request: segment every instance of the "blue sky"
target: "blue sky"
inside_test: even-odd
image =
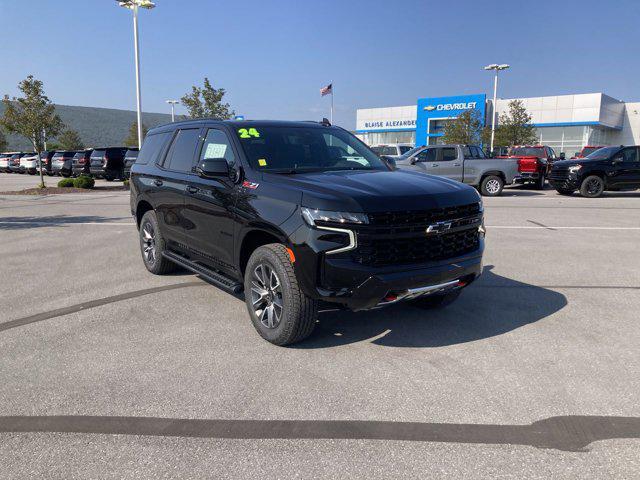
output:
[[[169,112],[165,99],[180,97],[207,75],[216,86],[223,86],[234,109],[250,118],[318,119],[329,114],[329,99],[319,97],[319,88],[332,81],[335,85],[336,123],[354,129],[357,107],[412,105],[420,97],[492,92],[492,76],[481,69],[487,63],[509,63],[513,67],[503,75],[498,96],[505,97],[604,92],[619,99],[640,101],[640,2],[636,0],[599,1],[585,0],[485,0],[340,0],[309,1],[275,0],[156,0],[157,9],[140,12],[144,111]],[[55,103],[129,109],[135,108],[131,14],[110,0],[0,0],[0,20],[3,26],[0,54],[0,94],[16,95],[16,83],[30,73],[44,81],[47,94]]]

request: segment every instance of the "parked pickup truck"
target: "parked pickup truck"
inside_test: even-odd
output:
[[[445,177],[477,187],[483,196],[496,196],[500,195],[505,185],[512,184],[519,175],[517,159],[502,159],[488,158],[478,145],[437,145],[425,147],[414,152],[410,155],[397,158],[395,162],[396,168],[416,171]]]
[[[544,189],[545,181],[551,169],[552,164],[559,159],[564,160],[564,154],[557,158],[554,150],[550,147],[542,145],[532,145],[530,146],[515,146],[510,149],[509,154],[505,159],[516,159],[518,162],[518,168],[519,174],[515,181],[516,183],[527,184],[534,184],[535,188],[539,190]]]

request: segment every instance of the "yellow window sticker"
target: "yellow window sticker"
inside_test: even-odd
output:
[[[238,129],[238,131],[240,138],[245,139],[252,138],[252,137],[256,138],[260,138],[260,134],[257,129],[253,128],[248,129],[244,128],[240,128],[242,129]]]
[[[259,166],[263,166],[261,167],[267,166],[267,161],[264,159],[258,159],[258,162]]]

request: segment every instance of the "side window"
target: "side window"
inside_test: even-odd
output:
[[[548,158],[553,159],[557,158],[556,157],[555,151],[550,147],[548,147]]]
[[[633,147],[629,147],[631,148],[627,148],[623,149],[622,154],[623,160],[625,163],[628,162],[637,162],[638,160],[637,152],[637,148]]]
[[[231,168],[235,163],[235,156],[229,140],[227,136],[223,131],[216,129],[209,129],[207,132],[200,155],[200,160],[219,158],[224,158]]]
[[[136,163],[141,164],[146,164],[157,159],[170,133],[166,132],[147,136],[144,141],[142,148],[136,160]]]
[[[416,161],[421,162],[432,162],[436,160],[436,157],[437,149],[433,148],[429,148],[425,150],[424,150],[417,155],[416,157]]]
[[[456,160],[457,158],[457,153],[456,148],[452,147],[446,147],[441,149],[442,151],[442,156],[441,161],[449,161]]]
[[[472,159],[476,157],[476,153],[475,148],[476,147],[464,146],[462,148],[464,158],[467,159]]]
[[[181,172],[191,172],[193,164],[195,149],[198,143],[198,139],[199,129],[180,129],[175,136],[164,162],[164,168]]]

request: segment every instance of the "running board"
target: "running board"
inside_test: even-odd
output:
[[[232,293],[237,294],[241,292],[243,288],[242,284],[232,279],[221,273],[209,269],[201,265],[195,263],[183,257],[172,252],[164,251],[162,255],[172,262],[196,274],[201,276],[206,280],[222,289]]]

